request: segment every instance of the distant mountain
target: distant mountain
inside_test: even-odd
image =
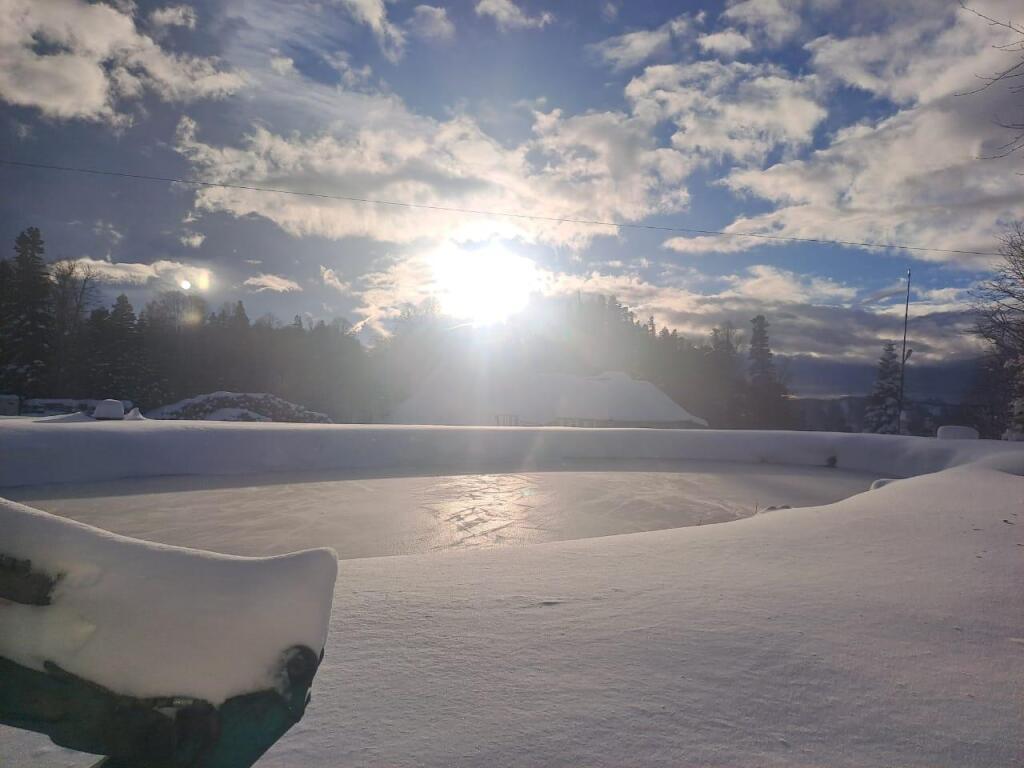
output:
[[[908,398],[905,403],[908,420],[905,431],[909,434],[923,436],[934,436],[939,426],[955,424],[977,428],[983,437],[999,438],[999,430],[993,430],[991,415],[981,407],[949,403],[936,400],[917,400]],[[799,416],[801,429],[814,431],[862,432],[864,427],[864,416],[867,398],[863,396],[842,396],[838,397],[795,397],[792,402]]]
[[[843,362],[803,356],[779,356],[780,369],[788,375],[787,385],[792,393],[799,397],[865,396],[870,392],[875,379],[876,369],[875,363]],[[954,360],[938,364],[918,364],[911,358],[906,367],[906,396],[917,401],[935,401],[947,403],[959,403],[964,399],[977,366],[977,361],[973,359]]]

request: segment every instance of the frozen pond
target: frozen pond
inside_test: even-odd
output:
[[[47,511],[122,534],[163,543],[252,556],[277,554],[315,546],[331,546],[344,559],[507,545],[522,545],[723,522],[749,516],[772,506],[809,506],[830,503],[867,490],[875,475],[822,467],[689,461],[625,463],[618,461],[602,466],[592,463],[543,472],[370,476],[339,473],[284,473],[256,476],[188,476],[130,479],[97,483],[9,488],[1,494]]]

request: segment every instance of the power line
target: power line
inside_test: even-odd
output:
[[[754,238],[767,240],[874,248],[883,248],[922,252],[998,257],[1000,253],[918,246],[891,243],[878,243],[822,238],[812,238],[754,233],[733,232],[676,226],[663,226],[647,224],[547,216],[540,215],[396,201],[250,185],[228,183],[189,178],[181,178],[12,160],[0,158],[0,164],[8,166],[160,182],[288,195],[376,205],[495,217],[500,217],[562,223],[713,236]]]

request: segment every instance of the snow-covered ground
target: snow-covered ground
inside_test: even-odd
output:
[[[119,424],[39,424],[11,419],[0,424],[0,484],[11,486],[137,476],[338,469],[382,472],[417,466],[487,465],[494,472],[559,469],[579,461],[696,459],[823,467],[832,456],[840,469],[904,479],[832,504],[768,512],[732,522],[552,543],[342,561],[324,659],[305,718],[259,762],[266,766],[408,765],[1011,766],[1024,759],[1020,707],[1024,670],[1024,452],[1020,445],[863,435],[620,430],[387,429],[281,425]],[[68,754],[29,734],[0,730],[0,765],[88,765],[90,758]],[[238,540],[250,533],[244,520],[237,521]]]

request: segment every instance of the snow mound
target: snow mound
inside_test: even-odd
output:
[[[204,416],[204,420],[209,421],[232,421],[255,422],[264,422],[271,421],[271,419],[253,411],[242,408],[220,408]]]
[[[945,425],[938,428],[936,436],[941,440],[979,440],[979,433],[975,428],[968,426]]]
[[[33,420],[36,423],[50,424],[55,423],[75,423],[94,422],[93,418],[80,410],[79,412],[41,417]]]
[[[0,601],[0,655],[26,667],[42,670],[44,662],[52,662],[70,672],[122,694],[139,697],[186,696],[202,698],[216,705],[232,696],[275,687],[274,671],[283,652],[302,644],[319,653],[325,644],[337,570],[336,554],[324,548],[271,558],[241,558],[154,544],[116,535],[0,498],[0,554],[18,561],[29,561],[32,572],[45,574],[55,581],[47,605]]]
[[[30,398],[22,401],[20,411],[21,415],[39,416],[43,417],[70,414],[81,412],[92,415],[97,407],[102,403],[111,401],[85,398]],[[124,412],[131,410],[133,406],[132,400],[120,400]]]
[[[252,421],[264,421],[310,423],[331,423],[325,414],[313,411],[268,393],[237,393],[221,391],[200,395],[151,410],[146,414],[149,419],[179,420]]]
[[[94,419],[101,420],[123,420],[125,416],[125,410],[124,405],[120,400],[106,399],[96,404],[92,415]]]

